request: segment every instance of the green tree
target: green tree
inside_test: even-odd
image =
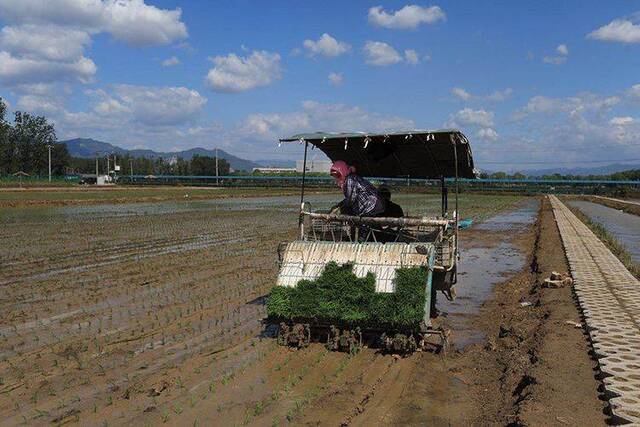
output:
[[[10,137],[11,131],[11,126],[6,120],[6,114],[7,106],[1,97],[0,100],[0,175],[7,175],[10,171],[10,164],[15,148]]]
[[[11,133],[11,137],[15,142],[17,150],[14,154],[18,161],[17,167],[21,170],[30,174],[45,175],[48,173],[48,145],[53,145],[56,141],[56,136],[53,124],[49,123],[45,117],[41,116],[35,116],[28,113],[17,111],[15,115],[14,125]]]
[[[204,156],[194,155],[191,161],[191,174],[195,176],[214,176],[216,172],[215,162],[216,163],[215,157]],[[218,166],[218,171],[219,175],[227,175],[230,169],[229,164],[225,159],[219,159]]]

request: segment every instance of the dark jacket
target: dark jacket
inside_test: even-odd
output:
[[[368,181],[356,174],[352,173],[345,180],[343,187],[343,191],[345,198],[339,205],[343,214],[358,216],[375,216],[385,211],[385,203],[374,186]]]

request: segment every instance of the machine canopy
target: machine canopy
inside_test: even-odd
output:
[[[457,153],[458,178],[475,178],[473,160],[469,142],[463,133],[454,129],[443,130],[425,131],[420,130],[396,133],[378,134],[356,133],[326,133],[320,132],[295,135],[291,137],[280,139],[280,142],[291,142],[298,141],[307,142],[320,149],[333,161],[342,160],[356,168],[357,173],[363,176],[387,178],[402,177],[421,179],[433,179],[456,176],[455,159]]]

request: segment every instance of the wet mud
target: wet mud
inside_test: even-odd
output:
[[[453,329],[453,345],[445,355],[422,351],[403,358],[366,348],[356,355],[326,351],[322,343],[300,350],[278,347],[263,326],[264,302],[276,276],[275,249],[280,241],[295,238],[297,198],[285,198],[272,208],[260,198],[207,207],[193,206],[121,206],[108,212],[77,206],[27,209],[1,218],[6,225],[0,231],[7,244],[0,247],[0,408],[4,424],[157,425],[372,425],[553,424],[594,425],[605,423],[604,402],[599,399],[588,344],[582,330],[566,324],[566,320],[580,321],[570,289],[541,289],[538,283],[552,270],[566,270],[566,262],[548,203],[532,199],[513,205],[515,198],[482,199],[468,196],[466,213],[477,219],[490,218],[461,233],[462,261],[457,303],[447,305],[443,300],[441,322]],[[316,205],[332,201],[321,195]],[[437,197],[428,202],[439,207]],[[510,213],[496,215],[500,208]]]

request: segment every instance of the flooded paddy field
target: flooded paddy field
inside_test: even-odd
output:
[[[474,219],[474,225],[460,234],[461,257],[457,301],[450,303],[439,295],[440,323],[452,329],[452,348],[445,354],[421,352],[402,359],[367,348],[354,356],[326,351],[320,343],[298,351],[277,346],[263,328],[264,302],[277,276],[276,249],[279,242],[296,238],[299,196],[272,192],[262,195],[243,193],[216,198],[157,200],[130,200],[130,193],[104,204],[92,198],[66,199],[66,203],[22,203],[0,207],[0,402],[3,424],[159,425],[276,425],[528,423],[604,424],[605,418],[583,333],[565,322],[580,319],[569,289],[541,289],[538,284],[552,269],[567,271],[562,248],[546,199],[466,194],[460,196],[462,217]],[[412,215],[438,211],[439,196],[401,193],[393,198]],[[337,201],[338,194],[310,194],[307,200],[316,209],[327,208]],[[33,200],[51,200],[39,194]]]
[[[585,215],[593,222],[599,224],[621,244],[629,254],[635,263],[640,263],[640,216],[635,215],[628,213],[606,206],[588,201],[573,200],[568,202],[570,206],[575,207]]]

